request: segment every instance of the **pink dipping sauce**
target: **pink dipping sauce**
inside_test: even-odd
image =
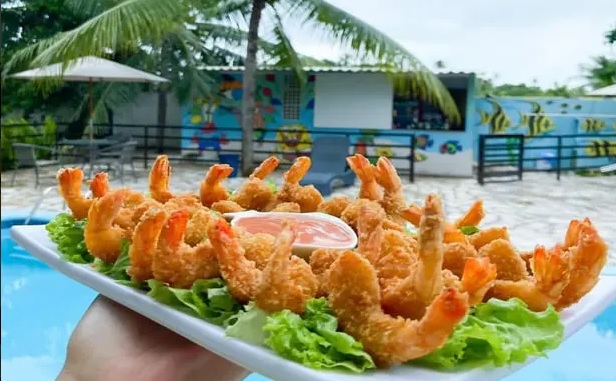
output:
[[[286,218],[278,216],[250,216],[239,218],[235,224],[236,226],[244,228],[247,232],[253,234],[260,233],[264,233],[276,236],[281,232],[283,219],[294,219],[297,225],[298,236],[295,242],[297,244],[330,248],[343,248],[348,246],[353,240],[349,233],[341,227],[334,223],[329,221],[320,219],[294,218],[290,216]]]

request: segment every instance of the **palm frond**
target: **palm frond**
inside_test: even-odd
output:
[[[386,62],[392,65],[391,73],[406,73],[393,76],[398,87],[405,87],[407,83],[411,84],[410,89],[416,91],[420,99],[427,101],[439,107],[451,121],[455,123],[461,120],[459,111],[451,95],[442,83],[426,66],[399,43],[355,16],[335,6],[324,0],[287,0],[288,12],[293,17],[301,17],[305,23],[312,23],[315,28],[323,29],[333,40],[349,46],[357,53],[372,56],[382,63]]]
[[[293,47],[287,35],[284,30],[282,23],[282,20],[279,13],[274,8],[274,23],[273,32],[276,41],[273,47],[272,53],[276,56],[278,60],[276,63],[277,66],[281,66],[288,67],[292,69],[302,85],[306,83],[306,75],[303,69],[303,64],[302,60]]]
[[[40,42],[16,53],[10,61],[22,62],[30,60],[30,66],[42,66],[58,62],[62,62],[66,65],[69,60],[89,55],[100,56],[107,52],[124,51],[134,51],[139,47],[139,43],[145,40],[156,41],[161,40],[169,30],[176,26],[181,17],[184,8],[179,0],[126,0],[90,19],[77,28]]]

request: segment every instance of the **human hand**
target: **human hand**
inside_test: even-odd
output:
[[[246,370],[204,349],[158,324],[104,297],[99,295],[86,312],[73,332],[69,341],[65,365],[57,381],[97,381],[102,380],[125,381],[194,381],[198,380],[235,381],[243,380],[248,374]]]

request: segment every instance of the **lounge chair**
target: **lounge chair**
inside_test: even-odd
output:
[[[348,137],[342,136],[329,136],[317,138],[313,143],[311,155],[312,165],[309,171],[300,182],[301,185],[312,185],[320,191],[323,196],[331,195],[334,184],[341,182],[346,186],[352,186],[355,182],[355,174],[348,167],[346,159],[349,154],[350,141]]]
[[[95,163],[93,164],[95,167],[106,166],[107,171],[113,171],[116,176],[118,176],[122,184],[124,184],[125,166],[130,166],[132,175],[135,181],[138,180],[134,164],[134,157],[137,146],[137,141],[131,140],[127,142],[102,149],[98,151]]]
[[[54,149],[50,147],[40,146],[31,144],[19,143],[13,143],[12,146],[14,151],[15,163],[15,167],[13,171],[10,184],[14,185],[15,180],[18,169],[27,168],[33,168],[35,177],[35,189],[40,185],[40,172],[43,167],[59,164],[59,160],[38,160],[36,157],[36,151],[41,150],[54,153]]]

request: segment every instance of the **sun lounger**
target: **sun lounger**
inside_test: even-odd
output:
[[[341,182],[345,186],[352,186],[355,181],[355,174],[347,166],[346,159],[349,154],[349,150],[350,142],[348,137],[342,136],[329,136],[317,138],[313,143],[311,155],[312,165],[309,171],[304,177],[300,183],[302,185],[312,185],[320,191],[322,195],[327,196],[331,194],[334,185]]]

